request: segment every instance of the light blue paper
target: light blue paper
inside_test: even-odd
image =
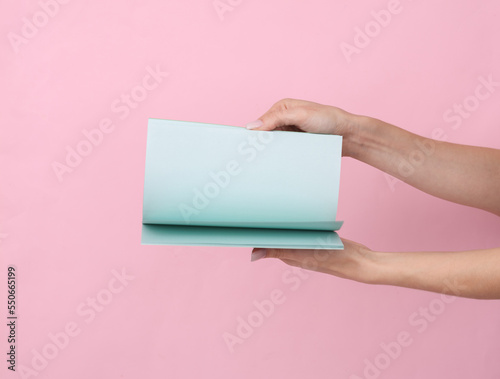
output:
[[[277,131],[252,131],[240,127],[169,120],[149,119],[148,127],[145,179],[144,190],[142,244],[309,248],[343,248],[342,243],[335,232],[343,223],[336,220],[340,172],[342,137],[331,135]]]

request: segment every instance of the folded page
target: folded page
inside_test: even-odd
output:
[[[343,249],[343,244],[338,235],[332,231],[306,230],[251,228],[219,227],[143,224],[142,237],[142,244],[157,245],[215,246],[232,247],[250,247],[304,249]]]
[[[191,226],[296,229],[333,231],[341,226],[336,220],[339,185],[342,137],[333,135],[275,131],[254,131],[239,127],[168,120],[150,119],[148,125],[143,211],[143,223]]]

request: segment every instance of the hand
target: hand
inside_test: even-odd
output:
[[[344,137],[343,155],[349,156],[350,154],[346,140],[351,134],[357,123],[357,116],[347,112],[339,108],[307,101],[292,99],[283,99],[274,104],[268,111],[257,120],[246,125],[248,129],[260,130],[265,131],[278,130],[327,134],[336,134]]]
[[[377,282],[380,273],[377,264],[377,254],[365,246],[350,240],[342,239],[344,246],[344,250],[303,249],[270,249],[254,248],[252,252],[252,261],[264,258],[277,258],[289,265],[353,280],[360,282],[373,284]]]

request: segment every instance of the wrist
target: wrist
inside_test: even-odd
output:
[[[374,123],[374,119],[370,117],[353,114],[348,113],[346,116],[342,134],[343,138],[343,155],[349,157],[358,159],[366,146],[370,140],[370,134],[373,133]]]
[[[365,274],[364,275],[363,282],[367,284],[382,284],[389,285],[394,284],[391,275],[391,263],[393,256],[391,253],[374,251],[369,250],[363,257],[363,264]]]

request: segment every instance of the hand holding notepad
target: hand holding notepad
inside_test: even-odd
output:
[[[168,120],[150,119],[148,127],[143,212],[142,244],[229,246],[310,249],[338,249],[344,246],[335,232],[343,223],[336,220],[339,185],[342,137],[334,135],[289,132],[285,131],[253,131],[238,127]]]

